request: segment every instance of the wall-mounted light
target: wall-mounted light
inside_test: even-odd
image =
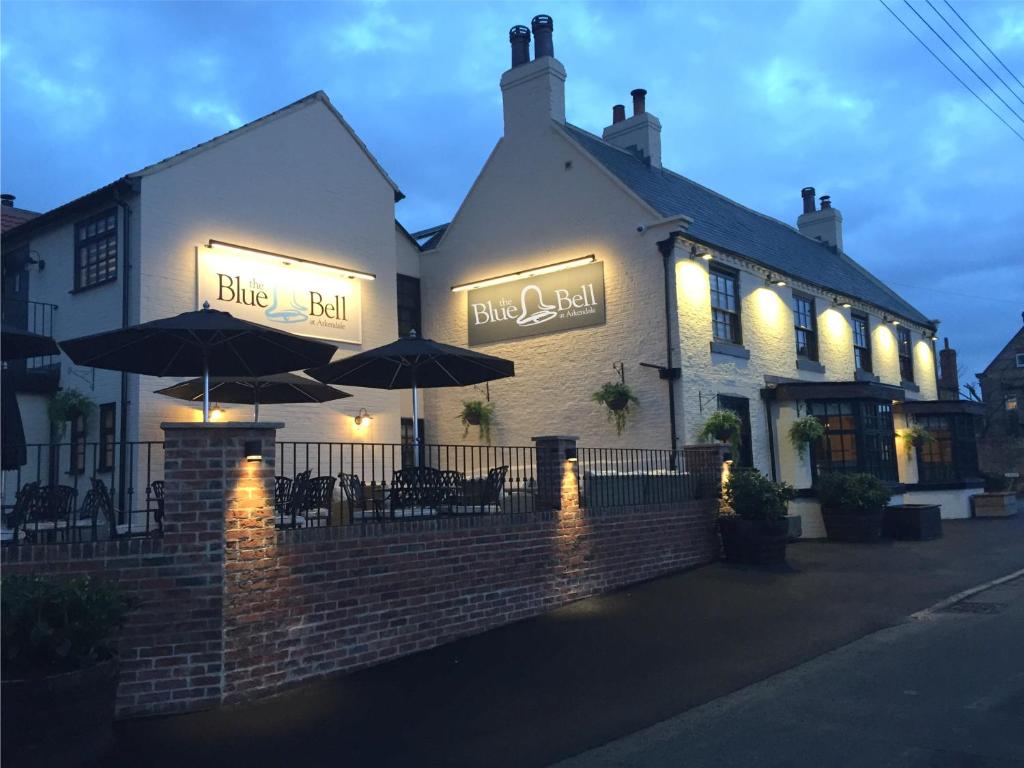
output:
[[[463,284],[453,285],[450,290],[454,292],[462,292],[509,282],[521,279],[555,272],[596,262],[596,256],[592,254],[583,257],[572,259],[518,272],[510,273]]]
[[[843,308],[848,309],[852,307],[852,304],[850,300],[841,298],[839,295],[833,295],[833,302],[834,304]]]
[[[223,420],[226,414],[226,410],[218,403],[215,403],[210,411],[210,421],[219,421]]]
[[[335,272],[342,272],[346,277],[371,281],[376,279],[375,274],[310,260],[295,257],[241,245],[210,239],[206,248],[228,250],[243,254],[256,254],[274,257],[282,260],[286,267],[292,262],[327,268]]]
[[[354,423],[356,426],[360,426],[372,420],[372,417],[365,408],[361,408],[357,414],[354,418]]]
[[[709,250],[702,248],[698,249],[697,245],[692,245],[690,251],[690,259],[701,259],[707,261],[713,260],[713,255]]]
[[[564,457],[566,461],[574,463],[578,461],[578,449],[575,447],[567,447],[565,451]]]
[[[894,318],[889,320],[890,323],[894,326],[898,326],[900,325],[900,321]]]
[[[247,440],[244,445],[245,458],[247,462],[262,462],[262,444],[260,440]]]
[[[773,285],[777,287],[785,287],[787,284],[785,280],[782,277],[769,272],[767,276],[765,281],[767,285]]]

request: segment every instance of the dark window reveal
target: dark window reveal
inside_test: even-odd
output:
[[[951,414],[947,415],[920,415],[916,417],[917,424],[927,430],[934,438],[934,442],[926,443],[917,449],[918,482],[922,484],[950,482],[978,478],[979,474],[974,424],[974,417],[967,414]]]
[[[112,209],[100,215],[76,224],[75,231],[75,289],[81,289],[115,280],[117,276],[117,209]]]
[[[814,361],[818,361],[818,348],[816,326],[815,302],[813,298],[794,293],[794,309],[796,348],[797,356],[803,358]]]
[[[69,470],[69,474],[82,474],[85,470],[86,448],[86,424],[84,415],[79,414],[71,418]]]
[[[407,337],[413,329],[422,337],[420,286],[420,279],[413,277],[397,274],[397,299],[398,329],[400,337]]]
[[[812,455],[813,470],[815,475],[834,472],[865,472],[884,480],[894,482],[898,480],[895,452],[895,434],[890,403],[872,400],[838,400],[834,401],[813,401],[808,404],[810,414],[818,418],[825,427],[826,435],[815,443]]]
[[[897,327],[897,341],[900,371],[902,380],[909,382],[914,382],[914,374],[912,356],[912,352],[911,333],[909,329],[902,327]]]
[[[107,403],[101,405],[99,409],[99,446],[98,471],[109,471],[114,467],[116,423],[116,403]]]
[[[749,399],[741,397],[718,395],[718,408],[734,412],[740,419],[741,427],[739,456],[732,456],[736,466],[753,467],[752,436]]]
[[[872,371],[870,328],[867,316],[861,315],[851,315],[853,330],[853,346],[856,369],[868,372]]]
[[[709,272],[710,278],[712,312],[713,318],[713,335],[715,340],[740,344],[741,340],[740,307],[738,288],[738,275],[734,272],[724,270],[720,268],[712,267]]]

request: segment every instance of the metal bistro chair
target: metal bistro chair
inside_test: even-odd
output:
[[[31,514],[31,508],[36,502],[40,487],[39,483],[34,481],[26,484],[17,491],[14,505],[7,519],[7,526],[3,529],[2,542],[16,542],[25,536],[24,527]]]
[[[165,507],[164,506],[164,494],[165,484],[163,480],[155,480],[150,483],[147,493],[147,511],[149,506],[148,502],[150,499],[155,503],[156,507],[154,514],[154,520],[157,524],[157,529],[162,533]]]
[[[278,517],[277,528],[282,529],[305,527],[307,521],[302,513],[305,505],[308,485],[310,481],[311,470],[305,470],[294,477],[286,503],[278,511]]]
[[[358,475],[352,474],[340,473],[339,477],[341,489],[349,509],[350,518],[352,522],[365,521],[368,516],[378,520],[381,516],[383,496],[382,489],[372,485],[369,491]]]
[[[333,476],[318,476],[309,480],[307,485],[305,501],[302,512],[308,524],[321,526],[330,524],[331,507],[333,500],[334,489],[337,479]]]
[[[460,494],[449,501],[449,511],[453,514],[483,514],[489,512],[502,512],[501,500],[509,465],[489,469],[486,478],[471,480],[464,483]]]
[[[389,500],[392,518],[431,517],[438,515],[436,507],[444,502],[446,494],[442,472],[432,467],[411,467],[393,471]]]
[[[61,485],[39,487],[28,507],[28,516],[22,525],[27,537],[35,541],[45,540],[55,541],[59,533],[66,534],[74,526],[75,506],[78,491],[73,487]]]
[[[291,491],[293,479],[286,476],[275,476],[275,494],[274,498],[275,510],[276,515],[283,515],[291,496]]]
[[[91,482],[92,486],[83,505],[83,517],[88,509],[92,514],[92,518],[98,526],[101,519],[106,522],[109,532],[109,536],[113,539],[148,535],[147,531],[137,529],[133,531],[128,523],[117,523],[117,511],[114,506],[112,497],[104,482],[98,478],[92,478]]]

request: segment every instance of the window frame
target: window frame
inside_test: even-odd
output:
[[[711,303],[712,335],[713,341],[742,345],[742,308],[740,294],[740,271],[712,264],[709,268],[709,291]],[[722,294],[726,292],[716,290],[715,283],[716,277],[732,281],[731,298],[734,304],[734,309],[717,306],[715,302],[716,294]],[[724,337],[718,335],[717,330],[720,321],[716,317],[716,312],[724,313],[730,330],[730,336]]]
[[[792,309],[794,316],[795,343],[797,358],[817,362],[819,361],[819,352],[816,307],[816,301],[814,297],[807,294],[794,291]],[[809,314],[810,326],[800,323],[801,311],[799,307],[802,302],[809,304]],[[805,334],[805,347],[807,351],[804,355],[800,352],[801,346],[801,333]]]
[[[926,443],[915,450],[915,457],[918,473],[918,484],[926,485],[971,480],[980,477],[976,442],[974,417],[969,414],[917,414],[914,421],[931,433],[935,439],[935,443]],[[937,461],[932,458],[945,459]]]
[[[869,316],[862,313],[851,313],[851,323],[855,369],[869,373],[873,373],[873,367],[870,322]],[[863,344],[858,344],[857,339],[858,326],[863,322]],[[860,365],[866,358],[867,366]]]
[[[103,403],[99,407],[98,425],[99,429],[97,465],[97,471],[104,472],[110,472],[114,469],[116,452],[116,426],[117,422],[116,403]]]
[[[87,426],[85,414],[80,413],[75,415],[70,419],[69,452],[69,461],[67,474],[74,475],[84,474],[86,466],[87,440]]]
[[[420,278],[398,273],[396,277],[396,305],[398,332],[400,338],[408,336],[411,329],[422,335],[422,305],[421,282]],[[410,306],[402,300],[411,292],[414,284],[415,290],[415,306]],[[403,312],[407,312],[410,316],[409,328],[404,328],[403,319]]]
[[[886,482],[895,484],[899,482],[892,403],[882,400],[861,398],[841,399],[824,399],[807,400],[807,413],[819,419],[827,431],[825,437],[812,443],[810,453],[812,477],[816,479],[823,472],[852,473],[868,473]],[[852,458],[838,461],[833,458],[831,437],[852,436],[852,440],[840,440],[844,453],[852,453]],[[828,421],[813,411],[824,408],[826,416],[846,417],[848,423],[842,429],[830,428]]]
[[[900,325],[896,329],[897,350],[901,380],[914,384],[913,341],[910,329]]]
[[[114,282],[118,279],[119,269],[120,242],[118,222],[119,218],[117,208],[113,207],[101,213],[89,217],[75,223],[73,248],[74,258],[74,287],[72,292],[78,292]],[[112,271],[108,266],[103,270],[107,273],[102,279],[88,280],[90,262],[82,262],[82,249],[101,242],[107,243],[108,252],[104,259],[95,259],[95,271],[98,277],[101,265],[113,261]],[[91,235],[82,235],[83,230],[87,230],[89,226],[103,220],[105,224],[113,216],[113,226]],[[109,243],[113,239],[113,256],[109,256]],[[86,278],[83,282],[83,270],[86,274]]]

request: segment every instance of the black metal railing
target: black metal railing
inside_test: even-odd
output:
[[[276,445],[276,487],[275,500],[279,527],[287,528],[500,513],[521,514],[534,510],[536,490],[536,464],[534,447],[447,445],[421,445],[417,461],[410,445],[350,443],[282,442]]]
[[[25,446],[22,467],[2,472],[2,523],[0,539],[4,544],[91,541],[154,535],[162,532],[164,455],[162,442],[82,442],[54,444],[32,444]]]
[[[54,314],[58,307],[54,304],[5,297],[0,305],[0,317],[4,325],[15,329],[52,337],[54,333]],[[59,365],[59,355],[46,355],[8,362],[8,368],[15,372],[33,371],[40,369],[52,369]]]
[[[660,504],[716,497],[720,482],[720,470],[714,471],[706,467],[687,467],[683,451],[648,449],[625,449],[579,448],[577,452],[577,470],[579,479],[581,505],[592,509],[601,508]]]

